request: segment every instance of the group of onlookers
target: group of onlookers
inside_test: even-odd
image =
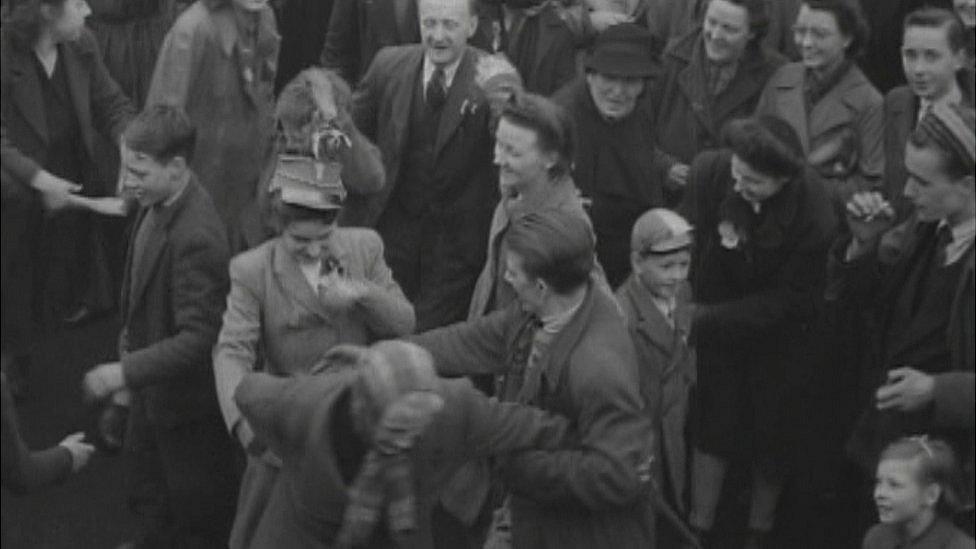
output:
[[[62,269],[75,294],[72,323],[116,305],[121,321],[117,359],[92,367],[82,382],[87,400],[102,408],[97,444],[125,449],[130,507],[140,519],[134,547],[692,547],[723,542],[718,518],[736,481],[745,497],[744,546],[751,548],[801,543],[774,535],[777,511],[806,446],[833,444],[804,435],[825,403],[809,387],[831,387],[856,411],[829,428],[844,431],[845,452],[863,471],[854,502],[868,502],[870,478],[881,524],[868,531],[864,547],[973,547],[974,359],[974,1],[906,11],[898,37],[905,84],[882,94],[858,62],[873,45],[863,10],[868,0],[649,0],[645,1],[335,0],[325,16],[300,0],[149,1],[11,0],[2,26],[4,485],[25,488],[60,478],[88,462],[94,442],[72,434],[57,448],[31,455],[19,437],[11,398],[23,396],[38,304],[50,299],[52,270]],[[815,380],[835,362],[856,374],[851,388]],[[862,531],[875,520],[852,514]]]

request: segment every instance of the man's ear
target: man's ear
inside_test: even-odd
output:
[[[942,495],[943,490],[941,485],[937,483],[932,483],[925,487],[923,491],[923,498],[926,505],[931,508],[935,507]]]
[[[965,188],[972,193],[976,193],[976,176],[972,175],[969,175],[964,177],[959,180],[959,184]]]
[[[469,26],[467,38],[470,39],[473,37],[477,30],[478,24],[478,18],[477,14],[471,14],[469,20]]]
[[[188,168],[188,164],[183,156],[178,155],[170,159],[167,163],[167,167],[173,176],[178,177],[182,176]]]

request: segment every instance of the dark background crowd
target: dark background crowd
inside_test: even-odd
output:
[[[973,123],[976,2],[966,0],[3,0],[0,46],[3,129],[3,543],[15,547],[301,547],[352,539],[366,546],[479,547],[973,547]],[[389,396],[421,387],[439,394],[456,421],[435,420],[436,441],[417,444],[412,473],[379,448]],[[916,532],[890,516],[885,463],[914,460],[953,479],[922,475],[937,495],[916,495],[926,527]],[[370,477],[368,464],[393,474],[415,474],[420,523],[396,528],[399,483]],[[347,505],[383,510],[386,530],[336,511],[328,488],[353,488]],[[323,369],[338,372],[331,383],[284,384]],[[431,378],[430,363],[442,377],[468,377],[481,393]],[[412,342],[354,353],[343,349],[395,338]],[[304,524],[303,504],[326,509],[314,529]],[[310,459],[336,446],[334,471]],[[407,418],[430,417],[429,405],[412,401]],[[324,402],[346,411],[318,425]],[[362,365],[362,379],[341,373],[346,361]],[[520,405],[497,410],[480,393]]]

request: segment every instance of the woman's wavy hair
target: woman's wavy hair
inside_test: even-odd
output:
[[[762,115],[757,117],[743,118],[730,121],[723,130],[723,139],[726,144],[738,158],[760,173],[775,177],[794,178],[802,172],[806,164],[801,142],[794,129],[786,121],[774,116]]]
[[[3,14],[3,25],[5,32],[10,32],[16,46],[26,50],[31,48],[39,36],[41,27],[44,22],[41,7],[45,5],[61,10],[67,0],[10,0]]]

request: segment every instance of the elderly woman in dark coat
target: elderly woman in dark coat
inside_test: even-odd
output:
[[[752,468],[751,512],[748,525],[752,536],[758,540],[772,529],[777,503],[791,458],[795,395],[805,373],[804,354],[809,341],[807,324],[811,321],[824,278],[824,259],[837,224],[827,196],[813,174],[805,169],[799,139],[785,121],[769,117],[732,121],[727,131],[730,150],[701,153],[692,166],[684,206],[685,215],[696,228],[696,244],[692,261],[692,288],[699,306],[691,329],[698,355],[700,425],[693,461],[691,525],[702,532],[712,528],[716,505],[731,458],[745,459]]]
[[[878,188],[881,184],[884,168],[883,97],[853,62],[867,40],[868,29],[860,10],[854,0],[806,0],[801,7],[794,28],[794,38],[801,53],[801,61],[784,65],[770,78],[756,108],[756,115],[767,114],[787,120],[800,138],[807,160],[821,175],[831,198],[839,208],[854,191]]]
[[[613,26],[599,35],[592,53],[584,63],[586,74],[556,94],[554,101],[565,109],[575,122],[577,146],[575,150],[572,177],[584,196],[592,200],[590,215],[597,238],[596,253],[612,287],[621,284],[629,272],[629,235],[634,222],[645,210],[664,204],[663,183],[669,166],[663,157],[654,151],[653,137],[650,131],[653,117],[649,102],[651,78],[655,75],[657,51],[651,33],[633,24],[626,23]]]
[[[654,126],[655,143],[663,151],[673,156],[679,163],[687,165],[702,150],[716,148],[720,146],[720,131],[727,120],[752,114],[767,79],[785,61],[778,54],[765,51],[761,46],[768,22],[766,1],[762,0],[710,0],[701,26],[682,37],[665,52],[662,62],[662,75],[656,88],[655,101],[656,122]]]

